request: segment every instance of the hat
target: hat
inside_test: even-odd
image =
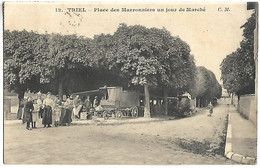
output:
[[[47,92],[47,96],[48,95],[50,94],[51,96],[51,92]]]

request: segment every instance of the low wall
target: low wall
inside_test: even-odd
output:
[[[12,108],[11,99],[9,98],[4,98],[4,119],[7,120],[15,120],[17,118],[17,114],[16,113],[12,113],[12,110],[11,112]]]
[[[237,108],[238,110],[241,114],[242,115],[246,118],[248,119],[256,125],[257,123],[257,106],[256,102],[255,95],[244,95],[240,96],[240,99],[238,104],[238,108]]]
[[[18,104],[18,100],[17,102],[16,98],[14,98],[11,96],[8,96],[4,97],[4,119],[7,120],[13,120],[17,119]]]

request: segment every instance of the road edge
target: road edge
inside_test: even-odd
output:
[[[256,158],[252,157],[247,157],[240,154],[234,153],[233,154],[232,147],[232,124],[230,122],[231,116],[229,111],[228,116],[228,125],[226,138],[225,149],[225,157],[236,162],[237,162],[241,164],[245,164],[252,165],[256,164]]]

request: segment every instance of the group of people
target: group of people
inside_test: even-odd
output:
[[[32,97],[25,98],[23,104],[22,102],[23,114],[23,123],[27,123],[26,125],[26,129],[31,130],[35,128],[36,128],[36,122],[40,120],[42,120],[42,125],[46,128],[53,126],[51,125],[60,126],[58,125],[65,126],[70,126],[72,119],[80,119],[80,117],[81,113],[84,107],[85,111],[89,111],[92,106],[98,106],[97,95],[94,100],[92,105],[88,96],[84,102],[79,98],[78,94],[74,99],[72,95],[68,97],[66,101],[60,100],[58,96],[54,96],[49,92],[48,91],[46,98],[42,100],[40,94],[38,94],[37,99],[33,99]]]

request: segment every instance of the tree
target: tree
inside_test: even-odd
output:
[[[197,66],[197,73],[194,87],[192,93],[193,96],[196,97],[199,105],[197,106],[206,106],[209,101],[213,101],[215,97],[220,98],[222,93],[222,89],[216,78],[214,73],[204,67],[199,66],[198,68]]]
[[[57,84],[60,98],[62,97],[64,90],[68,90],[68,86],[64,85],[64,83],[68,85],[72,76],[75,76],[83,70],[88,75],[89,67],[93,67],[93,63],[95,62],[95,58],[92,53],[93,44],[91,39],[75,36],[77,35],[44,34],[38,34],[34,32],[20,31],[12,31],[6,30],[4,33],[4,74],[5,88],[15,91],[19,96],[20,101],[24,96],[24,92],[28,90],[33,91],[46,90],[45,86],[52,86],[54,91],[56,90],[55,84]]]
[[[254,93],[255,91],[255,72],[254,49],[254,31],[256,23],[255,18],[255,14],[254,12],[244,25],[240,27],[243,28],[243,39],[240,43],[240,47],[234,52],[226,56],[226,57],[222,62],[220,66],[221,72],[221,79],[223,82],[224,88],[230,93],[234,93],[238,95],[239,96],[242,94],[247,94]]]
[[[45,83],[53,82],[57,84],[59,97],[62,98],[63,94],[64,94],[64,90],[68,89],[64,83],[68,83],[70,81],[71,77],[75,75],[81,71],[84,71],[87,75],[88,71],[88,67],[93,67],[94,58],[92,52],[93,44],[91,40],[86,38],[78,37],[75,35],[47,34],[42,36],[41,42],[39,46],[41,46],[42,50],[38,50],[39,52],[39,56],[34,58],[38,61],[42,63],[40,67],[41,71],[41,80]]]
[[[17,87],[24,92],[27,90],[34,91],[43,91],[52,90],[55,95],[58,92],[60,99],[64,93],[76,92],[87,88],[91,88],[91,84],[97,86],[111,84],[119,84],[124,86],[137,85],[143,86],[145,95],[145,117],[150,117],[150,101],[149,96],[151,88],[164,89],[166,98],[169,89],[179,93],[190,90],[190,87],[194,78],[195,68],[194,58],[190,54],[190,49],[188,45],[178,37],[171,36],[170,32],[165,29],[151,28],[149,29],[143,26],[138,25],[134,26],[128,26],[121,23],[116,32],[112,35],[96,35],[93,40],[75,35],[47,34],[39,34],[31,32],[5,32],[5,38],[6,42],[5,49],[5,63],[6,71],[11,72],[5,74],[6,86],[10,88]],[[16,42],[19,38],[23,43]],[[18,62],[16,58],[19,54]]]
[[[154,29],[157,30],[153,35],[153,36],[157,37],[157,41],[160,45],[157,54],[159,62],[163,65],[164,73],[161,73],[158,77],[158,83],[159,87],[163,88],[164,92],[165,111],[165,115],[168,115],[168,103],[167,99],[168,95],[176,96],[185,92],[190,92],[195,79],[196,68],[194,58],[190,53],[190,49],[189,45],[178,37],[171,36],[170,32],[165,29]]]
[[[117,30],[113,35],[110,49],[108,54],[110,61],[108,61],[111,69],[117,69],[122,74],[134,85],[140,85],[144,87],[145,101],[145,109],[144,113],[145,117],[150,117],[150,101],[149,97],[151,88],[174,88],[180,90],[187,90],[190,84],[190,79],[194,79],[193,75],[195,71],[193,72],[195,65],[193,57],[190,54],[190,47],[178,37],[171,36],[170,32],[165,29],[151,28],[147,28],[141,25],[129,26],[125,24],[120,24]],[[165,93],[167,94],[169,90],[165,89]]]
[[[138,25],[132,26],[128,26],[125,24],[121,24],[117,30],[113,35],[114,44],[112,50],[113,54],[112,61],[110,61],[110,67],[113,68],[120,69],[120,72],[135,85],[141,85],[144,87],[145,101],[144,117],[150,117],[150,103],[149,86],[153,86],[157,85],[157,76],[163,74],[164,70],[161,63],[158,60],[158,56],[156,55],[159,51],[161,43],[158,43],[157,38],[153,36],[154,34],[152,29],[148,29],[143,26]]]
[[[24,94],[28,89],[32,91],[37,91],[41,86],[37,84],[38,82],[38,75],[39,71],[38,66],[40,64],[34,61],[35,53],[35,44],[37,44],[39,38],[39,34],[32,32],[28,32],[24,30],[22,31],[14,31],[10,32],[9,30],[5,30],[4,33],[4,73],[4,88],[8,89],[9,91],[14,90],[18,95],[19,105],[24,97]],[[21,117],[21,111],[19,108],[17,117],[20,119]]]

